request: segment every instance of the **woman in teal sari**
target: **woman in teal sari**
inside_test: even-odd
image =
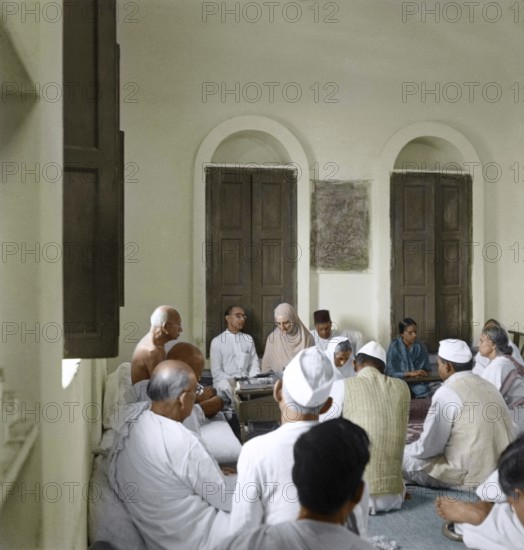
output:
[[[393,340],[389,347],[387,354],[387,362],[385,372],[386,375],[402,379],[415,378],[428,375],[430,370],[429,358],[427,350],[424,344],[416,339],[417,335],[417,326],[415,321],[410,318],[404,318],[399,324],[399,336]],[[426,397],[432,394],[427,383],[420,383],[418,384],[410,384],[410,389],[413,397]]]

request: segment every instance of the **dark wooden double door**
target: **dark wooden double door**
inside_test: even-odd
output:
[[[208,166],[206,170],[206,241],[203,245],[202,255],[206,266],[206,348],[208,352],[211,339],[225,329],[223,313],[227,307],[234,304],[242,306],[248,315],[245,331],[253,336],[259,355],[263,353],[266,335],[274,328],[273,310],[280,302],[288,302],[296,306],[296,266],[301,255],[296,236],[296,171],[284,168],[261,168]]]
[[[391,178],[392,284],[392,331],[395,335],[398,321],[405,317],[411,317],[417,322],[419,338],[426,343],[429,351],[437,351],[439,339],[448,338],[459,338],[469,343],[471,339],[471,275],[472,253],[471,225],[472,215],[472,183],[469,175],[429,173],[395,173]]]

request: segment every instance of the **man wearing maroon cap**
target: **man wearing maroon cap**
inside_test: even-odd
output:
[[[314,319],[314,328],[311,333],[315,341],[315,344],[320,350],[325,352],[330,341],[334,338],[342,336],[349,339],[353,353],[354,355],[362,347],[363,341],[363,336],[361,332],[357,330],[342,330],[335,326],[331,319],[329,310],[323,310],[316,310],[313,315]],[[354,357],[351,358],[353,361]]]

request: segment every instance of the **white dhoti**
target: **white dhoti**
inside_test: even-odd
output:
[[[515,550],[524,548],[524,527],[511,507],[507,502],[495,504],[487,517],[480,525],[476,526],[467,523],[461,524],[455,524],[455,529],[457,533],[462,534],[464,540],[464,544],[469,548],[474,548],[478,550]]]
[[[111,543],[119,550],[146,550],[146,544],[136,528],[123,503],[112,489],[107,478],[107,466],[106,457],[98,456],[95,460],[92,476],[90,482],[90,491],[88,503],[88,523],[90,544],[99,541],[106,541]]]
[[[428,461],[412,457],[409,453],[404,453],[402,469],[402,474],[405,481],[409,484],[414,484],[422,486],[435,488],[439,489],[448,488],[460,490],[463,487],[455,485],[450,485],[427,474],[424,468],[428,465]]]

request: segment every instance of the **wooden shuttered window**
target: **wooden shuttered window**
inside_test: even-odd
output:
[[[95,358],[116,356],[118,352],[119,320],[119,306],[123,304],[123,134],[119,129],[119,50],[116,41],[116,0],[68,0],[63,20],[64,148],[63,227],[63,281],[65,357]]]

